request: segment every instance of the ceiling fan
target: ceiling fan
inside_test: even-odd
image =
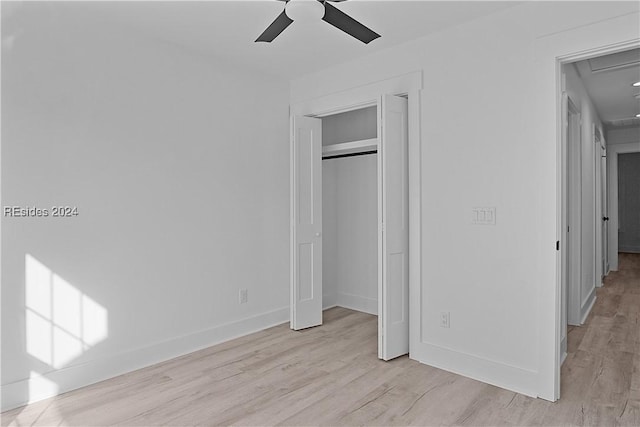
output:
[[[324,8],[324,15],[321,19],[366,44],[382,36],[375,32],[338,9],[328,2],[341,2],[347,0],[313,0],[321,4]],[[295,16],[290,16],[286,13],[292,6],[304,3],[310,3],[300,0],[279,0],[285,2],[285,8],[282,12],[254,42],[271,42],[291,24],[294,20]]]

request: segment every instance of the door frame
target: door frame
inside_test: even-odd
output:
[[[602,281],[601,286],[604,286],[604,277],[608,275],[610,271],[609,264],[609,208],[609,186],[608,163],[608,153],[605,136],[602,134],[602,148],[599,160],[600,166],[600,172],[602,177],[601,182],[601,214],[602,218],[601,227],[601,250],[602,256],[601,261]]]
[[[602,155],[604,148],[604,138],[597,126],[592,122],[591,131],[591,142],[594,148],[594,157],[593,161],[594,167],[594,233],[595,247],[594,253],[595,257],[594,264],[594,279],[596,288],[602,287],[604,275],[603,270],[603,265],[604,255],[602,242],[604,238],[603,229],[603,223],[604,211],[602,207],[603,192],[602,191],[603,180],[602,171]]]
[[[562,177],[567,180],[567,186],[563,185],[562,204],[563,218],[567,223],[561,227],[564,235],[565,227],[573,227],[574,233],[569,230],[568,237],[560,239],[562,255],[562,279],[567,282],[562,284],[563,295],[566,295],[566,312],[564,317],[568,325],[581,325],[581,306],[582,301],[581,294],[582,272],[582,182],[582,119],[581,110],[569,96],[563,92],[567,103],[566,114],[563,112],[563,145],[562,150],[566,155],[566,159],[563,163]],[[577,121],[574,131],[570,136],[577,139],[577,147],[570,147],[569,133],[573,124],[569,119],[572,114]],[[561,356],[563,359],[562,348],[566,348],[566,342],[561,347]],[[561,327],[566,328],[564,320]]]
[[[618,230],[619,226],[618,207],[618,194],[619,190],[618,175],[618,155],[624,154],[640,152],[640,141],[636,142],[619,144],[611,144],[607,149],[608,199],[608,213],[610,219],[608,229],[608,235],[609,267],[611,271],[618,271]]]
[[[419,327],[422,315],[420,310],[421,292],[421,247],[422,243],[421,234],[421,155],[420,104],[423,85],[422,70],[418,70],[413,72],[348,88],[325,96],[290,104],[290,117],[299,116],[322,117],[376,105],[382,95],[391,95],[408,97],[408,175],[409,221],[409,356],[411,357],[413,345],[419,341]],[[289,309],[293,312],[293,300]],[[294,254],[290,254],[290,261]]]
[[[555,215],[555,287],[541,292],[540,299],[542,317],[539,326],[546,331],[539,334],[539,375],[540,379],[538,396],[551,401],[555,401],[560,398],[562,327],[562,278],[564,274],[562,259],[565,246],[562,241],[564,237],[563,220],[565,203],[562,176],[564,172],[562,134],[562,66],[569,63],[640,47],[640,38],[628,30],[637,27],[637,13],[621,16],[564,32],[536,39],[535,50],[538,82],[541,100],[537,111],[541,118],[547,118],[551,115],[555,116],[555,130],[547,129],[541,132],[540,137],[551,137],[555,147],[555,173],[549,181],[550,187],[555,195],[554,205]],[[541,254],[545,260],[548,252],[544,249]],[[553,81],[549,78],[552,72],[554,76]],[[551,314],[550,318],[546,318],[547,313]]]

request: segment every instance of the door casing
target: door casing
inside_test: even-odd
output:
[[[381,96],[385,94],[407,97],[408,103],[408,176],[409,236],[409,354],[411,358],[412,347],[420,338],[419,332],[421,316],[420,312],[421,276],[421,167],[420,127],[420,95],[422,88],[422,71],[414,72],[348,89],[329,95],[291,105],[290,112],[291,116],[300,116],[321,117],[375,105]]]
[[[570,63],[640,47],[640,41],[637,37],[630,40],[614,43],[605,43],[597,47],[588,48],[573,46],[577,42],[582,44],[584,40],[574,34],[567,33],[560,35],[555,39],[549,39],[537,46],[536,56],[538,60],[553,55],[555,66],[555,104],[554,109],[556,116],[556,178],[561,177],[566,173],[566,165],[563,151],[566,147],[563,135],[563,83],[562,66]],[[562,359],[560,355],[562,347],[563,300],[562,296],[566,265],[563,241],[565,235],[564,224],[567,202],[563,179],[556,179],[556,237],[559,243],[556,253],[556,280],[554,297],[555,305],[555,337],[553,346],[545,347],[553,351],[554,364],[548,372],[553,375],[553,388],[543,385],[539,396],[549,400],[554,401],[560,398],[561,365]],[[600,25],[595,25],[590,28],[584,28],[579,31],[587,31],[591,34],[605,34],[601,29],[595,29]],[[540,364],[542,370],[547,366],[544,352],[542,350]],[[608,163],[609,183],[611,183],[612,173],[611,163]],[[548,342],[543,338],[540,345],[541,349]],[[610,202],[614,196],[610,190],[608,196]],[[611,237],[609,238],[609,252],[611,256]],[[600,24],[609,27],[612,23],[603,23]],[[613,261],[610,256],[611,269],[613,269]],[[611,229],[613,225],[611,223],[609,234],[611,236]],[[611,209],[613,204],[608,204]],[[610,184],[609,189],[613,190]]]

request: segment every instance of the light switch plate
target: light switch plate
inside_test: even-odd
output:
[[[496,225],[496,207],[473,207],[472,210],[472,224],[479,225]]]

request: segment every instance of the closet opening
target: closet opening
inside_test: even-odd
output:
[[[316,116],[293,116],[291,147],[291,329],[298,330],[323,324],[323,310],[338,306],[378,316],[378,357],[386,361],[409,352],[409,291],[408,100],[402,97],[383,95],[375,101],[357,108]]]
[[[378,315],[378,163],[377,106],[369,107],[328,116],[322,118],[322,201],[323,231],[322,263],[323,283],[323,310],[338,306],[374,315]]]

